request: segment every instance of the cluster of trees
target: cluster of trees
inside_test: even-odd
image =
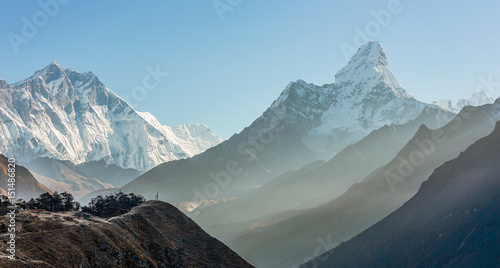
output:
[[[132,193],[128,194],[124,194],[123,192],[119,191],[118,193],[105,196],[98,196],[92,199],[88,206],[82,207],[82,211],[92,214],[96,216],[105,218],[112,217],[124,214],[131,210],[132,208],[141,204],[146,201],[144,197]]]
[[[131,210],[132,208],[141,204],[146,201],[144,197],[132,193],[128,194],[124,194],[121,190],[118,193],[105,196],[98,196],[92,199],[88,206],[81,207],[79,202],[75,201],[72,194],[65,192],[61,193],[55,192],[51,194],[47,192],[42,194],[36,199],[32,198],[28,201],[20,199],[16,202],[18,206],[23,209],[41,209],[53,212],[72,211],[81,211],[89,213],[99,217],[107,218],[124,214]],[[10,203],[9,199],[5,196],[0,196],[0,216],[5,215],[4,210],[8,212],[7,207]]]
[[[70,211],[76,211],[80,210],[80,205],[78,201],[74,201],[74,197],[70,193],[64,192],[60,194],[56,191],[51,195],[49,192],[41,194],[37,199],[32,198],[27,202],[21,199],[18,202],[19,207],[26,209],[42,209],[53,212]]]

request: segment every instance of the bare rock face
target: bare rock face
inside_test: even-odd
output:
[[[129,213],[109,219],[104,219],[73,212],[55,213],[28,211],[23,211],[17,215],[16,254],[16,261],[6,259],[6,235],[1,246],[0,267],[78,267],[87,268],[104,267],[108,268],[119,267],[253,267],[222,243],[204,232],[199,226],[171,205],[158,201],[151,201],[133,209]]]

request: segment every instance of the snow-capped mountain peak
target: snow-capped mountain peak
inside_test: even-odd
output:
[[[57,61],[53,61],[43,69],[40,71],[44,72],[50,70],[56,69],[60,70],[64,70],[64,69]]]
[[[348,62],[348,63],[344,68],[337,72],[336,77],[337,81],[335,82],[338,84],[342,82],[338,79],[342,79],[343,74],[348,73],[354,73],[353,69],[364,68],[362,69],[372,68],[378,66],[388,66],[388,64],[385,51],[381,44],[377,41],[370,41],[359,48],[358,50]]]
[[[58,63],[58,62],[54,61],[48,65],[44,68],[35,72],[33,75],[28,78],[14,84],[15,85],[21,84],[24,82],[31,80],[36,79],[41,76],[44,81],[50,80],[48,82],[53,79],[66,78],[67,78],[64,68]]]
[[[388,63],[384,49],[380,43],[374,40],[362,46],[343,69],[337,72],[335,83],[320,86],[308,83],[300,79],[287,85],[278,98],[264,114],[261,119],[272,127],[271,119],[284,112],[287,124],[293,125],[294,130],[300,133],[306,146],[314,151],[327,154],[329,156],[341,150],[346,146],[359,140],[372,131],[386,124],[402,124],[417,117],[427,105],[415,99],[403,89],[389,68]]]
[[[475,92],[469,97],[465,99],[461,98],[457,101],[457,105],[456,103],[457,108],[461,109],[466,106],[480,106],[485,104],[489,104],[494,102],[494,99],[487,95],[487,93],[481,90],[482,91],[476,92]]]
[[[340,86],[350,85],[354,88],[362,88],[366,90],[370,90],[374,88],[379,84],[383,84],[387,85],[391,92],[399,98],[412,98],[412,95],[406,92],[399,83],[389,67],[385,51],[381,44],[377,41],[371,41],[360,47],[354,56],[350,60],[346,66],[337,72],[335,76],[335,83]]]

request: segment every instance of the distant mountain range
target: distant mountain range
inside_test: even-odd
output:
[[[70,266],[76,263],[90,267],[101,257],[109,267],[119,267],[116,258],[131,265],[187,267],[251,267],[246,261],[258,267],[293,267],[302,264],[322,267],[437,266],[471,265],[479,257],[483,266],[495,262],[493,245],[498,242],[498,218],[488,213],[498,214],[498,185],[495,181],[499,126],[494,127],[500,118],[500,99],[495,101],[482,90],[456,103],[446,100],[425,103],[416,99],[403,88],[389,68],[385,50],[379,42],[371,41],[361,47],[343,68],[336,73],[334,83],[319,86],[300,80],[289,83],[277,98],[251,125],[224,141],[203,124],[164,126],[151,114],[134,110],[129,104],[103,85],[92,72],[79,73],[54,62],[25,80],[12,84],[0,79],[0,153],[15,156],[18,162],[19,198],[28,199],[44,192],[69,191],[85,205],[93,197],[121,190],[153,199],[157,193],[160,200],[170,202],[214,236],[228,244],[235,253],[202,231],[197,225],[174,208],[162,202],[150,202],[124,215],[107,220],[71,213],[70,217],[22,212],[19,218],[26,229],[18,239],[36,247],[22,255],[22,265],[42,264],[51,267],[54,259],[63,259]],[[43,247],[36,233],[47,226],[57,231],[50,242],[61,246],[56,253]],[[7,181],[6,157],[0,154],[0,177]],[[82,232],[93,240],[76,241],[71,237],[80,237]],[[104,255],[87,249],[104,249]],[[411,255],[407,264],[403,252]],[[0,185],[0,194],[5,194],[5,188]],[[425,244],[433,250],[421,250]],[[392,226],[398,234],[390,234]]]
[[[480,106],[485,104],[489,104],[494,102],[494,99],[489,96],[483,91],[477,91],[479,92],[474,92],[473,95],[467,98],[461,98],[454,104],[450,101],[452,100],[447,100],[433,101],[431,104],[435,105],[441,108],[449,111],[456,112],[458,113],[460,110],[466,106]]]
[[[136,111],[126,102],[110,90],[91,72],[80,73],[72,70],[62,68],[56,61],[26,79],[10,86],[6,81],[0,80],[0,152],[15,156],[19,160],[28,162],[39,157],[46,157],[62,160],[68,160],[75,164],[104,161],[108,165],[115,165],[122,168],[145,171],[163,162],[194,156],[223,141],[203,124],[190,124],[171,127],[162,125],[149,113]]]
[[[500,123],[497,123],[494,132],[475,143],[453,160],[446,163],[435,170],[427,181],[423,183],[417,194],[401,207],[382,220],[347,242],[332,250],[306,263],[302,267],[454,267],[498,267],[500,260],[500,139]]]
[[[380,42],[370,42],[360,48],[344,68],[335,75],[335,83],[318,86],[298,80],[289,84],[267,110],[249,126],[226,142],[194,160],[172,161],[192,157],[223,141],[203,124],[190,124],[171,127],[161,125],[155,117],[149,113],[136,111],[126,102],[103,85],[92,72],[79,73],[70,69],[64,69],[56,61],[26,79],[11,85],[4,80],[0,80],[0,152],[13,155],[27,165],[41,157],[71,162],[90,179],[96,179],[102,183],[108,183],[116,187],[123,186],[144,172],[158,166],[133,183],[124,187],[126,191],[136,190],[148,197],[159,191],[166,201],[189,201],[201,199],[213,199],[206,194],[205,186],[219,176],[226,178],[227,163],[238,163],[237,174],[232,176],[229,186],[218,183],[220,197],[235,195],[235,191],[245,191],[259,186],[282,173],[318,160],[328,160],[349,145],[359,141],[372,131],[386,125],[405,123],[416,118],[425,107],[439,107],[456,113],[458,105],[487,103],[489,98],[480,94],[461,102],[452,108],[439,104],[425,104],[415,99],[403,89],[389,68],[385,52]],[[47,177],[44,182],[62,180],[64,177]]]
[[[257,267],[286,267],[300,264],[327,267],[401,266],[405,258],[402,254],[413,254],[409,260],[413,266],[449,266],[473,263],[474,258],[481,258],[484,266],[493,263],[491,245],[498,241],[496,217],[480,222],[481,217],[498,211],[494,204],[498,198],[495,168],[498,128],[490,135],[500,117],[500,99],[495,101],[482,90],[456,103],[446,100],[425,103],[417,100],[403,88],[389,68],[385,50],[379,42],[371,41],[361,47],[343,68],[336,73],[334,83],[319,86],[300,80],[289,83],[269,108],[248,127],[224,141],[203,124],[164,126],[151,114],[134,110],[129,104],[103,85],[92,72],[79,73],[54,62],[25,80],[11,85],[0,79],[0,153],[16,156],[18,163],[19,198],[28,199],[44,192],[68,191],[85,204],[94,196],[119,191],[138,193],[151,200],[158,193],[161,200],[171,202],[213,235],[229,245],[237,254],[207,235],[196,225],[173,208],[160,202],[151,202],[125,215],[104,222],[98,219],[75,221],[89,227],[87,235],[98,236],[103,229],[116,236],[105,248],[111,252],[127,252],[126,261],[134,264],[157,263],[212,267],[251,266],[236,254]],[[45,262],[48,266],[53,258],[67,258],[86,250],[65,236],[81,232],[70,219],[63,223],[54,218],[44,223],[62,228],[67,233],[57,238],[69,248],[78,249],[67,256],[45,257],[53,253],[39,250],[23,256],[26,263]],[[199,238],[218,250],[204,248],[205,253],[194,248],[191,239]],[[7,180],[6,157],[1,155],[0,171],[5,185]],[[28,227],[40,228],[27,212],[21,218]],[[97,255],[86,252],[84,264],[91,265]],[[20,239],[33,240],[36,232],[28,232]],[[195,231],[187,237],[178,233],[188,232],[183,224]],[[158,243],[169,245],[168,251],[158,249]],[[425,242],[433,251],[418,250]],[[103,246],[93,241],[87,241],[93,248]],[[397,235],[390,233],[390,227],[396,225]],[[433,200],[442,200],[438,206],[432,206]],[[457,178],[460,185],[453,185],[452,178]],[[0,194],[6,194],[5,187],[0,187]],[[473,181],[475,175],[483,184]],[[447,248],[457,248],[455,254]],[[401,253],[392,259],[388,255]]]

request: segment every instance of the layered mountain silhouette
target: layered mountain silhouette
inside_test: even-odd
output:
[[[290,83],[268,109],[248,127],[221,144],[201,154],[189,159],[170,162],[157,166],[123,187],[126,192],[137,192],[148,197],[159,191],[165,201],[195,201],[242,196],[238,192],[254,188],[289,170],[295,170],[309,163],[319,160],[327,160],[350,144],[358,141],[374,130],[386,125],[405,123],[417,117],[428,104],[417,101],[401,87],[389,69],[384,49],[378,42],[370,42],[361,47],[345,67],[337,73],[335,83],[318,86],[300,80]]]
[[[382,220],[347,242],[307,263],[300,267],[461,267],[497,267],[500,262],[500,209],[500,124],[497,123],[494,132],[475,143],[453,160],[448,162],[436,169],[427,181],[423,183],[417,194],[400,208]]]
[[[261,228],[255,229],[228,243],[232,248],[251,263],[259,267],[278,267],[299,264],[353,237],[397,209],[414,195],[418,190],[423,181],[429,178],[435,168],[456,157],[469,146],[479,139],[489,134],[493,130],[496,121],[500,119],[500,99],[496,103],[477,107],[466,107],[451,121],[447,125],[432,131],[423,124],[414,136],[401,150],[391,162],[373,172],[361,182],[354,185],[341,196],[326,204],[317,208],[307,210],[298,215]]]
[[[456,115],[452,113],[433,108],[425,108],[417,118],[401,125],[394,124],[385,126],[372,132],[360,141],[347,147],[327,162],[316,162],[308,165],[296,171],[289,171],[273,179],[247,196],[208,207],[200,207],[188,215],[196,216],[196,221],[202,225],[209,224],[244,221],[258,218],[270,214],[282,211],[315,207],[330,201],[343,193],[353,184],[362,180],[378,168],[388,163],[403,147],[412,137],[420,125],[424,124],[434,129],[443,126]]]

